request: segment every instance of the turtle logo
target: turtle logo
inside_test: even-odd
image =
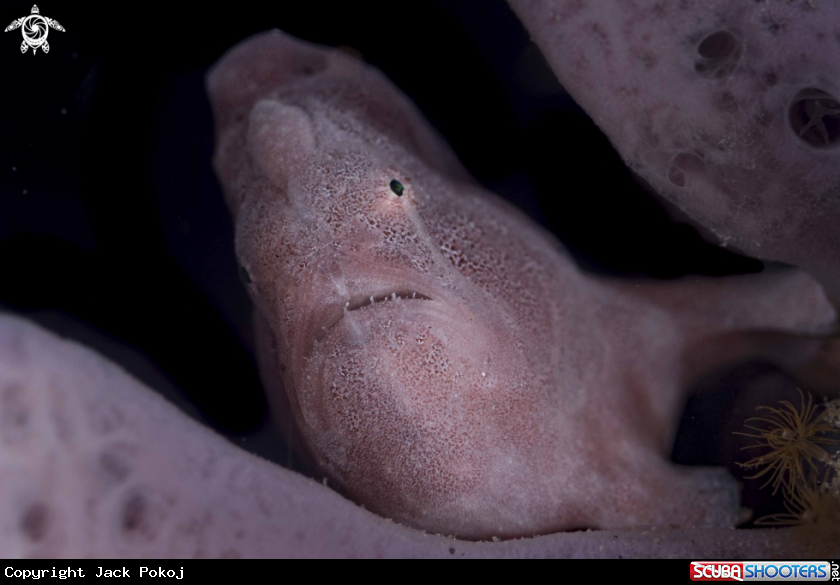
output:
[[[39,47],[45,53],[49,53],[49,46],[47,39],[49,27],[65,33],[65,30],[57,21],[40,15],[40,11],[37,5],[33,5],[30,15],[13,21],[3,32],[7,32],[22,27],[23,42],[20,47],[23,54],[31,47],[34,55]]]

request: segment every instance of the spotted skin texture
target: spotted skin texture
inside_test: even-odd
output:
[[[508,0],[536,42],[564,87],[604,131],[627,163],[661,194],[709,231],[711,237],[755,257],[787,262],[803,267],[820,280],[835,299],[840,299],[840,60],[840,4],[832,0],[609,0],[587,3],[576,0]]]
[[[667,461],[687,382],[697,373],[748,354],[780,355],[794,367],[814,352],[814,341],[791,341],[782,334],[826,332],[836,317],[819,287],[803,273],[791,271],[720,280],[694,279],[665,284],[606,281],[582,275],[552,237],[471,180],[450,150],[413,107],[379,72],[340,52],[318,47],[275,31],[253,37],[230,50],[209,73],[207,84],[217,123],[216,169],[236,223],[236,248],[256,310],[262,376],[280,420],[293,425],[302,450],[339,491],[381,515],[421,529],[472,538],[523,536],[585,527],[608,528],[649,525],[730,526],[739,508],[735,482],[721,470],[678,468]],[[757,339],[748,330],[777,331]],[[396,179],[404,187],[399,197],[390,184]]]

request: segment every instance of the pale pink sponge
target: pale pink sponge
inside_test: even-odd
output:
[[[678,0],[671,1],[649,0],[508,0],[543,52],[560,81],[612,141],[629,166],[724,245],[730,245],[753,256],[800,265],[819,279],[835,299],[840,299],[840,5],[834,0]]]
[[[471,538],[510,537],[585,527],[608,528],[647,525],[730,526],[739,511],[736,484],[723,470],[678,467],[666,461],[689,379],[710,367],[758,352],[786,359],[792,368],[810,358],[818,343],[787,338],[782,333],[825,333],[836,317],[817,284],[796,271],[715,280],[693,279],[664,284],[599,280],[581,274],[555,240],[516,210],[479,187],[409,101],[377,71],[351,57],[273,31],[250,38],[229,51],[210,72],[207,83],[217,123],[216,169],[236,222],[236,250],[256,307],[262,375],[280,420],[293,425],[301,445],[317,468],[342,492],[377,513],[418,528]],[[750,330],[777,331],[778,335],[751,335]]]

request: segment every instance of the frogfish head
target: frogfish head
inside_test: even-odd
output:
[[[305,446],[335,485],[382,513],[432,527],[438,519],[426,518],[432,508],[441,517],[471,505],[480,490],[493,490],[521,449],[532,449],[540,427],[551,428],[538,404],[551,385],[551,335],[560,314],[556,273],[576,282],[577,272],[566,261],[545,237],[524,235],[533,229],[522,215],[474,184],[449,148],[380,72],[339,51],[331,52],[270,32],[230,51],[207,79],[218,127],[216,167],[236,223],[236,251],[257,311],[268,325],[274,373]],[[523,434],[523,420],[536,425]],[[530,342],[541,333],[544,347]]]

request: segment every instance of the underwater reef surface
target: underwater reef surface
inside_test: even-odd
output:
[[[19,55],[20,37],[3,37],[13,59],[4,59],[2,78],[18,90],[4,93],[0,178],[0,305],[97,349],[185,411],[247,449],[295,469],[305,468],[284,446],[287,439],[266,422],[266,403],[254,361],[255,351],[250,302],[239,280],[230,219],[210,165],[213,143],[210,107],[203,89],[205,71],[224,51],[249,35],[276,26],[296,36],[330,46],[352,47],[404,90],[451,145],[470,174],[554,232],[586,273],[667,278],[696,274],[716,276],[761,271],[761,263],[705,243],[680,212],[646,193],[593,123],[558,84],[537,50],[504,2],[315,3],[311,6],[259,6],[237,11],[146,5],[125,18],[94,3],[75,6],[65,14],[49,11],[67,29],[65,35],[50,35],[50,55]],[[532,540],[479,544],[457,541],[439,552],[443,556],[468,549],[482,555],[575,556],[725,554],[775,557],[789,533],[711,530],[695,544],[695,530],[670,530],[663,535],[638,531],[606,532],[558,534]],[[261,552],[254,548],[249,555],[376,555],[376,524],[362,524],[368,547],[330,546],[325,536],[314,536],[305,547]],[[697,455],[697,435],[686,450],[685,432],[698,414],[716,412],[702,409],[684,416],[672,458],[683,463],[726,464],[713,447]],[[20,535],[45,534],[43,507],[5,508],[27,528]],[[308,492],[323,494],[322,486],[278,469],[275,473]],[[418,556],[432,555],[413,530],[400,528]],[[734,396],[750,383],[734,377],[716,385]],[[356,513],[354,504],[331,497],[338,515]],[[41,545],[24,539],[19,555],[33,554]],[[20,10],[4,9],[1,15],[12,21]],[[731,422],[735,411],[727,408],[718,418]],[[412,554],[407,546],[387,554],[405,556]],[[168,553],[188,557],[199,549]],[[187,28],[166,26],[172,22],[189,22]],[[172,412],[175,427],[183,416]],[[588,171],[596,160],[599,173]]]

